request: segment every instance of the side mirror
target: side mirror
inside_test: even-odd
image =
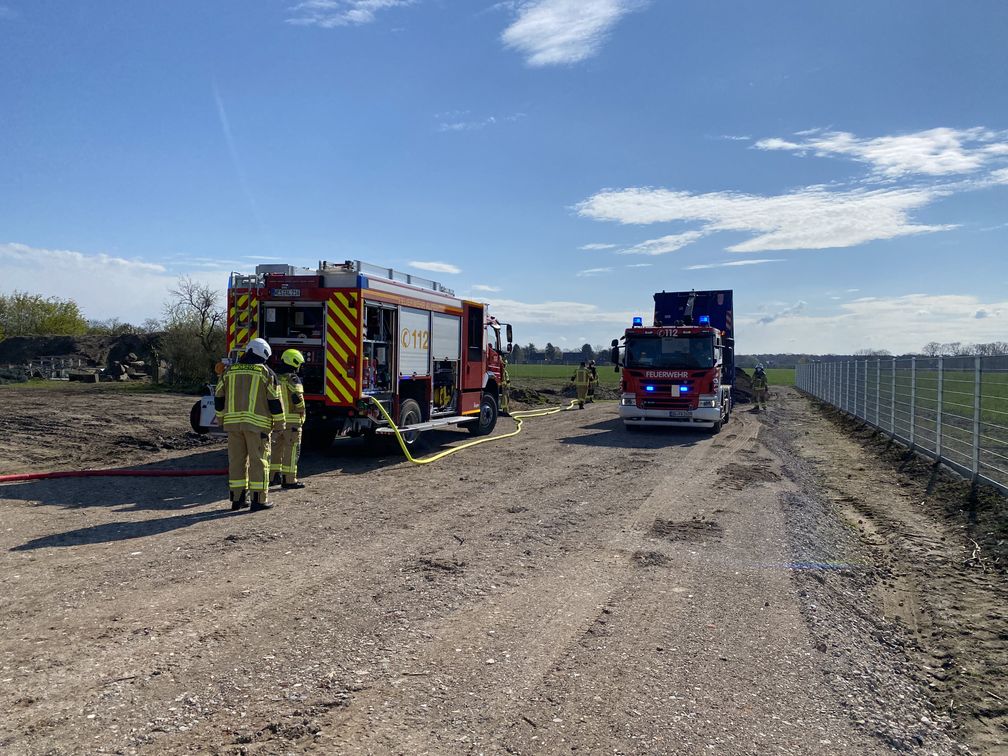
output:
[[[513,341],[513,332],[511,324],[505,324],[506,334],[506,340],[510,346]]]
[[[618,347],[614,344],[611,350],[610,357],[611,362],[616,366],[618,371],[619,361],[619,351]]]
[[[618,348],[618,341],[617,339],[613,339],[611,342],[611,347],[614,348]]]
[[[506,353],[511,354],[513,350],[513,344],[509,341],[506,346]]]

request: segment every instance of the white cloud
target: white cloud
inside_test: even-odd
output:
[[[630,224],[646,224],[677,221],[702,221],[700,232],[691,232],[695,238],[718,231],[750,232],[753,237],[727,248],[731,251],[744,252],[795,249],[817,249],[853,246],[874,240],[945,230],[954,226],[916,224],[909,219],[909,212],[927,205],[944,193],[937,189],[920,188],[830,191],[822,187],[808,187],[787,194],[766,196],[727,192],[699,194],[665,189],[635,188],[602,191],[576,206],[578,213],[584,217]]]
[[[757,321],[760,325],[765,325],[800,314],[806,309],[808,303],[800,300],[794,304],[778,312],[760,317]]]
[[[631,268],[638,268],[651,267],[654,265],[651,263],[638,263],[634,264],[629,264],[624,267]]]
[[[477,131],[503,122],[512,123],[519,121],[525,117],[525,113],[516,113],[498,118],[492,115],[482,119],[472,120],[459,120],[458,118],[447,120],[442,120],[438,127],[438,131],[443,132],[452,132]]]
[[[614,270],[610,267],[598,267],[577,271],[576,276],[581,277],[589,277],[611,272]]]
[[[494,286],[480,284],[476,284],[472,286],[473,291],[488,292],[500,292],[502,288]]]
[[[74,251],[37,248],[17,243],[0,243],[0,291],[8,292],[16,289],[47,296],[74,299],[86,317],[96,319],[116,318],[137,324],[147,318],[160,316],[163,302],[168,298],[170,289],[176,284],[178,276],[163,265],[102,254],[90,254]],[[228,274],[219,271],[193,272],[194,279],[225,291]]]
[[[928,341],[946,342],[955,341],[975,343],[1003,340],[1008,327],[1008,301],[981,301],[977,296],[910,294],[891,298],[866,297],[841,304],[838,313],[814,316],[805,310],[780,317],[771,317],[769,322],[759,323],[760,319],[736,318],[740,349],[748,352],[775,351],[793,338],[797,350],[817,353],[848,353],[861,348],[884,348],[896,353],[916,352]],[[988,316],[980,318],[975,316],[982,311]]]
[[[676,251],[704,236],[703,232],[694,231],[680,234],[670,235],[655,239],[645,241],[616,253],[622,255],[642,255],[657,256]]]
[[[783,262],[783,259],[746,259],[727,262],[707,264],[698,264],[685,267],[684,270],[697,270],[718,268],[727,267],[735,267],[779,262]]]
[[[426,271],[448,274],[458,274],[462,272],[460,268],[452,264],[448,263],[433,261],[412,261],[407,264],[414,268]]]
[[[588,323],[609,324],[630,323],[634,314],[628,311],[603,311],[593,304],[565,301],[548,301],[537,303],[530,303],[505,299],[493,299],[488,302],[492,311],[501,321],[515,324],[559,326],[574,326]]]
[[[643,0],[529,0],[518,5],[518,17],[501,35],[506,47],[516,50],[525,56],[529,66],[541,66],[578,63],[597,54],[613,28],[623,16],[641,7]]]
[[[791,151],[803,154],[810,152],[821,157],[845,156],[870,165],[879,176],[894,178],[914,174],[937,176],[973,173],[1008,155],[1008,134],[981,128],[961,129],[936,128],[904,135],[894,135],[871,138],[860,138],[848,132],[806,132],[800,142],[774,138],[760,140],[755,145],[757,149]]]
[[[295,25],[315,26],[327,28],[366,24],[375,21],[377,12],[382,10],[407,6],[413,4],[416,0],[305,0],[289,8],[293,15],[286,22]]]
[[[618,245],[614,244],[600,243],[589,243],[579,247],[580,250],[589,251],[604,250],[616,248]]]

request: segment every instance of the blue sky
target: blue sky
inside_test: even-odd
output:
[[[270,260],[312,265],[319,259],[357,259],[429,275],[463,294],[487,300],[523,343],[602,344],[619,335],[634,314],[648,315],[656,289],[734,288],[739,351],[846,351],[866,347],[913,351],[928,341],[1008,341],[1008,4],[1001,2],[724,2],[661,0],[283,0],[151,3],[0,0],[0,292],[15,288],[77,299],[90,317],[139,321],[159,314],[166,290],[181,273],[224,287],[229,272]]]

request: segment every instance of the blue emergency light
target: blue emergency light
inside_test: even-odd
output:
[[[645,391],[649,392],[653,392],[655,390],[655,386],[651,385],[647,385],[646,387],[645,385]]]
[[[640,327],[643,325],[643,321],[642,317],[638,316],[637,316],[633,318],[633,327]]]
[[[679,389],[680,393],[687,393],[689,389],[688,386],[682,385],[680,385]]]
[[[710,326],[710,315],[700,315],[699,318],[699,325],[703,326],[705,325]]]

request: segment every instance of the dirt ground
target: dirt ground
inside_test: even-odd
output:
[[[20,754],[145,753],[866,753],[911,750],[938,754],[1003,752],[1006,739],[1006,597],[998,499],[985,496],[957,508],[962,487],[928,476],[790,390],[775,393],[769,414],[755,415],[740,406],[723,432],[623,432],[612,402],[527,421],[522,434],[420,467],[349,440],[302,459],[306,490],[277,492],[272,512],[231,514],[223,481],[215,478],[89,478],[0,484],[0,751]],[[56,392],[1,389],[0,472],[103,466],[203,469],[224,467],[223,445],[187,433],[190,397],[119,393],[83,387]],[[469,440],[465,431],[442,431],[427,436],[428,451]]]

